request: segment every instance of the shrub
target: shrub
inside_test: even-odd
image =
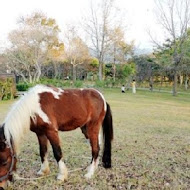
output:
[[[65,80],[67,81],[63,81],[63,83],[62,87],[70,87],[71,85],[71,81],[69,80]]]
[[[40,84],[48,85],[52,85],[58,87],[65,88],[63,87],[68,87],[72,85],[70,80],[57,79],[53,79],[43,78],[40,80]]]
[[[15,81],[13,77],[9,77],[3,76],[5,77],[1,77],[0,80],[0,100],[7,100],[12,99],[16,96],[16,92]]]
[[[83,82],[79,80],[78,80],[74,82],[74,87],[79,88],[83,86]]]
[[[95,86],[101,88],[105,86],[105,82],[104,81],[96,80],[95,82]]]
[[[105,86],[108,87],[112,87],[114,82],[113,79],[109,78],[107,78],[104,82]]]
[[[26,83],[20,83],[16,85],[17,90],[20,91],[26,91],[33,85],[30,85]]]

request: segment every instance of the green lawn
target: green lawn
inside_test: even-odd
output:
[[[70,171],[68,181],[63,184],[58,184],[55,179],[56,175],[56,164],[51,151],[49,156],[51,169],[53,175],[37,180],[16,180],[12,187],[17,190],[24,189],[30,190],[35,189],[45,190],[64,189],[86,190],[127,189],[190,189],[190,96],[186,94],[175,97],[168,93],[153,93],[146,91],[139,91],[134,95],[129,91],[124,94],[120,93],[120,89],[106,89],[101,90],[112,107],[114,126],[113,157],[113,168],[110,170],[105,170],[101,164],[93,179],[88,181],[84,179],[85,170],[71,171],[80,168],[84,168],[90,163],[90,148],[80,130],[73,131],[60,134],[62,141],[62,147],[65,157],[65,161],[67,166]],[[36,172],[40,167],[40,160],[37,139],[33,133],[30,133],[23,142],[18,163],[18,172],[19,176],[27,178],[36,178]],[[0,102],[0,121],[2,121],[11,103],[12,102]]]

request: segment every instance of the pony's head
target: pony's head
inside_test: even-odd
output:
[[[0,190],[3,190],[7,185],[7,181],[12,181],[12,173],[16,168],[16,158],[11,141],[9,144],[5,137],[4,130],[4,125],[3,125],[1,126],[0,127]]]

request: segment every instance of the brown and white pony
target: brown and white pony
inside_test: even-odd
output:
[[[63,159],[62,151],[60,145],[60,140],[58,135],[58,131],[68,131],[80,128],[87,139],[89,139],[92,150],[92,160],[85,178],[91,178],[98,165],[99,145],[99,133],[102,125],[103,131],[104,143],[104,147],[102,161],[105,168],[111,168],[111,143],[113,136],[112,116],[110,107],[100,92],[94,89],[64,89],[41,85],[37,85],[29,90],[12,108],[5,119],[4,123],[0,128],[0,189],[4,188],[7,181],[12,179],[12,173],[16,168],[16,156],[18,152],[20,141],[29,130],[35,132],[38,138],[40,149],[41,163],[41,168],[38,173],[40,175],[45,175],[49,173],[49,166],[47,156],[47,144],[49,140],[52,147],[55,158],[58,164],[59,171],[57,179],[63,181],[67,179],[68,172]]]

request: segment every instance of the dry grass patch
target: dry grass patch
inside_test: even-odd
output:
[[[114,122],[114,133],[115,135],[113,145],[113,168],[109,170],[104,169],[101,164],[93,179],[88,181],[84,177],[86,167],[90,162],[90,147],[87,143],[80,130],[64,133],[60,133],[62,141],[62,147],[67,167],[71,171],[79,168],[85,168],[81,170],[70,172],[68,181],[63,184],[58,184],[55,179],[57,170],[56,163],[51,150],[49,156],[51,171],[54,174],[38,180],[16,180],[11,188],[20,190],[23,189],[31,190],[38,189],[42,190],[63,189],[84,189],[88,190],[123,189],[190,189],[190,98],[186,95],[180,95],[177,97],[173,97],[169,94],[145,92],[137,92],[136,96],[128,92],[122,95],[119,89],[110,90],[108,89],[103,92],[112,109]],[[23,142],[18,164],[18,174],[23,177],[28,178],[35,178],[37,170],[40,168],[40,160],[37,139],[33,133],[30,133]],[[2,121],[11,102],[0,102],[0,120]]]

